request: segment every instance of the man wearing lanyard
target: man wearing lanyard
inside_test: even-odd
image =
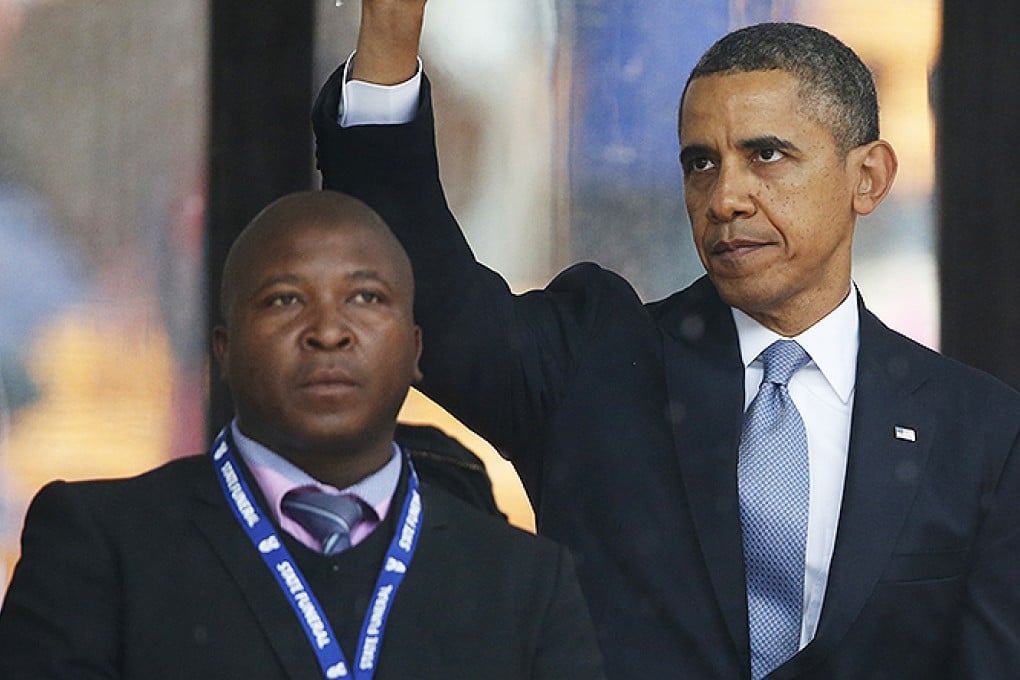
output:
[[[357,53],[330,78],[315,107],[314,120],[324,186],[356,194],[383,215],[411,256],[420,293],[415,313],[430,340],[422,358],[424,390],[512,459],[536,508],[538,532],[569,544],[575,555],[610,678],[1005,678],[1020,672],[1020,395],[991,377],[937,355],[886,328],[864,305],[851,280],[852,239],[857,217],[875,210],[889,191],[898,166],[894,152],[879,136],[877,99],[871,72],[849,48],[823,31],[796,24],[755,25],[724,36],[700,59],[680,97],[679,153],[693,238],[708,275],[664,300],[646,305],[625,281],[589,262],[570,267],[545,288],[515,296],[497,274],[476,261],[444,199],[435,152],[430,87],[416,60],[425,0],[364,0]]]
[[[419,379],[420,332],[412,317],[413,279],[406,255],[380,218],[360,201],[334,192],[308,192],[280,198],[253,220],[231,249],[224,271],[221,303],[225,323],[214,330],[213,344],[236,404],[236,418],[216,438],[209,455],[183,458],[131,480],[49,484],[35,499],[26,520],[22,554],[0,615],[0,678],[45,678],[598,678],[602,677],[594,637],[566,550],[484,515],[420,482],[409,459],[393,441],[396,414],[410,385]]]

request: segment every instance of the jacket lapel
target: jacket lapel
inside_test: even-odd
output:
[[[197,528],[208,540],[211,547],[248,603],[251,615],[262,629],[266,639],[289,677],[296,679],[321,676],[321,672],[302,629],[278,584],[237,522],[224,497],[210,460],[207,474],[201,477],[195,487],[195,508],[193,520]],[[263,512],[267,504],[242,461],[240,466],[247,482],[257,500],[259,512]]]
[[[915,394],[925,381],[925,376],[911,370],[910,356],[915,350],[861,306],[861,333],[847,470],[835,546],[830,568],[824,603],[815,639],[775,677],[791,677],[819,662],[834,650],[860,612],[866,600],[873,591],[894,548],[896,539],[911,506],[931,448],[934,429],[931,417],[920,404]]]
[[[909,342],[890,330],[860,305],[861,333],[847,470],[836,540],[819,626],[814,641],[774,673],[774,678],[793,677],[822,661],[834,649],[855,620],[879,580],[913,500],[931,448],[934,429],[932,420],[915,395],[925,382],[925,376],[911,370],[910,355],[915,351]],[[745,590],[736,481],[737,448],[742,419],[743,381],[737,338],[731,315],[707,279],[702,279],[687,291],[694,303],[686,306],[663,301],[664,356],[670,397],[673,432],[691,510],[714,591],[742,663],[746,660],[748,645]],[[897,436],[897,427],[914,433]]]
[[[664,358],[670,403],[670,413],[675,443],[691,513],[714,592],[741,663],[749,665],[745,585],[736,478],[737,451],[743,413],[743,373],[736,333],[731,314],[706,276],[680,295],[693,304],[670,304],[670,300],[663,301]]]

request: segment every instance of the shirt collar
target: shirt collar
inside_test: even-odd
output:
[[[242,434],[235,419],[231,423],[231,432],[239,453],[250,469],[278,521],[281,515],[281,502],[284,495],[291,490],[302,487],[314,487],[329,493],[342,493],[356,496],[373,508],[380,519],[385,517],[398,484],[401,470],[401,456],[399,447],[393,442],[391,457],[381,469],[343,490],[318,481],[276,453]]]
[[[797,336],[793,337],[811,357],[813,363],[820,371],[833,390],[844,403],[848,402],[854,391],[859,340],[859,326],[858,293],[855,286],[850,293],[834,310]],[[783,337],[764,326],[739,309],[731,308],[737,331],[742,361],[745,368],[749,367],[765,348]]]

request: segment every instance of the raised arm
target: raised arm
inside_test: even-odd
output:
[[[415,73],[426,0],[363,0],[361,21],[357,46],[357,57],[353,65],[352,78],[380,85],[393,85],[409,80]]]
[[[416,277],[415,319],[424,330],[423,391],[514,460],[521,471],[524,456],[533,459],[536,480],[543,452],[538,440],[548,419],[552,417],[592,338],[599,336],[603,322],[619,313],[607,297],[634,296],[625,283],[590,265],[543,290],[516,297],[498,274],[478,263],[448,206],[441,183],[435,144],[429,80],[423,73],[417,110],[411,119],[399,124],[359,124],[343,127],[337,121],[344,71],[342,67],[326,83],[313,110],[317,158],[324,188],[352,194],[369,204],[382,216],[408,252]],[[421,0],[366,0],[352,76],[375,83],[404,82],[417,71],[418,40],[425,3]]]

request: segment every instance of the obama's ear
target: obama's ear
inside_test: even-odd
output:
[[[857,215],[869,215],[883,200],[891,188],[898,169],[898,160],[892,146],[884,140],[877,140],[851,150],[849,160],[856,168],[857,183],[853,197],[853,209]]]

